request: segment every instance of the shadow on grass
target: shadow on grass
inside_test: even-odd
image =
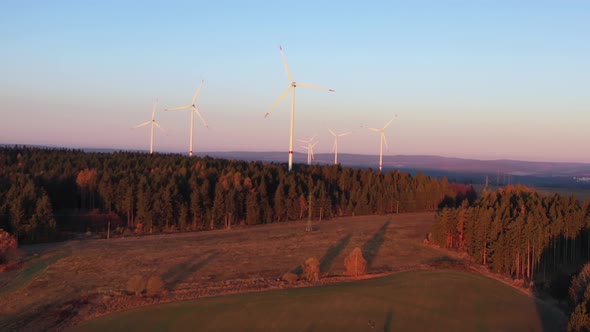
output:
[[[205,253],[205,256],[207,257],[196,263],[193,263],[194,259],[190,259],[173,266],[166,272],[162,274],[162,278],[164,281],[168,290],[172,290],[179,284],[189,276],[202,268],[212,261],[216,257],[221,253],[217,250],[210,250]]]
[[[351,235],[352,234],[348,234],[342,238],[336,243],[329,247],[324,255],[320,261],[320,272],[325,273],[330,268],[333,263],[335,259],[342,251],[350,241]],[[303,274],[303,269],[302,265],[298,265],[289,272],[299,275]]]
[[[347,234],[347,235],[340,239],[337,243],[330,246],[320,261],[320,272],[326,272],[330,268],[334,261],[336,257],[340,255],[340,254],[350,241],[351,234]]]
[[[17,289],[18,288],[23,286],[28,283],[54,263],[67,256],[70,252],[60,252],[44,258],[36,258],[32,259],[28,262],[24,263],[24,267],[20,269],[6,272],[6,275],[0,283],[0,295],[8,293]]]
[[[372,263],[376,256],[378,251],[382,245],[384,241],[384,237],[388,227],[390,223],[390,219],[384,223],[378,231],[365,243],[361,249],[364,257],[367,262],[367,270],[370,270]]]
[[[393,312],[390,310],[387,314],[385,318],[385,321],[383,329],[384,332],[388,332],[392,331]]]

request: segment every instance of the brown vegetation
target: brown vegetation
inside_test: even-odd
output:
[[[366,270],[366,265],[367,263],[362,254],[361,247],[356,247],[351,253],[345,260],[346,274],[352,276],[357,276],[365,274]]]
[[[589,263],[584,265],[584,266],[580,272],[572,278],[571,284],[568,292],[570,298],[573,303],[577,303],[582,300],[587,287],[590,285],[590,263]]]
[[[318,259],[314,257],[307,258],[303,266],[303,275],[305,279],[312,282],[319,281],[320,263]]]
[[[9,263],[9,259],[11,255],[17,248],[17,242],[14,236],[12,236],[7,232],[0,228],[0,271],[2,270],[1,266],[7,265]]]
[[[162,294],[165,290],[165,285],[161,277],[157,275],[153,275],[148,279],[146,287],[146,293],[151,296],[158,295]]]
[[[298,275],[294,273],[290,272],[284,273],[281,279],[284,281],[285,281],[290,284],[294,284],[298,279]]]
[[[146,282],[144,278],[140,275],[134,275],[128,280],[127,285],[127,290],[133,294],[138,295],[140,295],[146,288]]]

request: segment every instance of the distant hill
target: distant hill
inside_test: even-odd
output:
[[[397,155],[393,156],[384,156],[384,168],[393,168],[427,170],[434,170],[452,172],[487,173],[491,175],[496,174],[510,174],[516,176],[568,177],[577,177],[590,176],[590,164],[586,163],[552,162],[537,162],[513,160],[481,160],[422,155]],[[252,161],[256,160],[268,162],[286,162],[287,158],[286,154],[282,152],[256,152],[237,151],[233,152],[209,152],[196,154],[201,156],[208,155],[214,157]],[[379,155],[339,154],[339,162],[344,166],[378,168]],[[314,163],[331,164],[334,158],[333,154],[315,154]],[[293,158],[296,163],[306,163],[307,154],[295,153]]]
[[[504,159],[496,160],[478,160],[425,155],[397,155],[383,157],[383,166],[387,169],[396,169],[434,171],[439,171],[451,173],[475,173],[501,176],[507,174],[515,176],[551,177],[566,177],[571,178],[590,177],[590,163],[556,162],[536,162]],[[231,152],[197,152],[196,155],[240,160],[287,163],[287,153],[281,152],[229,151]],[[379,155],[346,154],[341,152],[338,157],[342,166],[378,168]],[[333,164],[334,156],[330,153],[321,153],[315,155],[314,163],[327,164]],[[101,148],[82,148],[81,150],[88,152],[96,152],[111,153],[121,150]],[[294,152],[294,163],[305,163],[307,159],[307,154]],[[31,147],[45,147],[37,145]],[[60,147],[47,147],[51,149]],[[138,150],[127,150],[136,152]]]

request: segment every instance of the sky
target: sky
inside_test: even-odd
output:
[[[295,139],[304,139],[316,135],[315,153],[331,152],[333,143],[328,127],[337,132],[354,131],[339,141],[339,153],[379,154],[379,137],[366,127],[380,127],[399,114],[385,132],[389,147],[386,155],[435,155],[460,158],[590,162],[590,2],[581,0],[537,1],[326,1],[52,1],[6,0],[0,6],[0,143],[129,150],[149,150],[149,128],[130,129],[150,119],[154,100],[159,99],[156,120],[167,132],[155,132],[155,150],[161,152],[189,152],[190,111],[167,112],[163,109],[188,104],[202,79],[206,82],[196,103],[209,126],[208,130],[195,118],[194,151],[284,151],[287,157],[289,138],[290,103],[287,97],[264,119],[272,104],[289,85],[279,50],[281,44],[295,81],[336,89],[336,93],[297,87],[295,107]],[[305,152],[298,142],[294,151]]]

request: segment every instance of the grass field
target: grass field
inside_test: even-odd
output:
[[[101,240],[72,241],[61,243],[26,246],[20,248],[26,252],[26,261],[22,269],[0,274],[0,330],[26,329],[33,330],[45,330],[57,327],[65,320],[70,319],[70,302],[92,294],[107,295],[123,290],[130,276],[137,274],[144,276],[158,275],[162,277],[173,301],[181,295],[210,289],[227,280],[278,279],[284,272],[295,270],[310,256],[321,260],[322,276],[337,275],[344,273],[344,258],[357,246],[362,248],[373,272],[403,270],[427,263],[445,254],[432,247],[422,245],[421,241],[429,231],[433,220],[433,213],[418,213],[383,216],[348,217],[313,223],[315,231],[308,233],[304,231],[306,222],[292,222],[214,231]]]
[[[391,276],[375,279],[337,284],[320,287],[291,289],[218,297],[160,305],[112,315],[85,323],[70,330],[83,332],[100,331],[372,331],[563,331],[560,312],[523,294],[512,288],[495,280],[469,273],[453,271],[415,271],[395,274]]]
[[[338,278],[345,272],[344,259],[355,247],[359,246],[368,262],[369,273],[393,272],[429,268],[432,264],[455,254],[421,243],[433,223],[433,212],[395,215],[350,217],[313,223],[314,232],[304,232],[306,222],[294,222],[203,232],[98,240],[75,241],[22,247],[26,255],[25,262],[21,269],[0,274],[0,331],[25,330],[59,330],[88,319],[109,313],[147,305],[239,292],[287,288],[286,284],[278,279],[287,271],[298,271],[306,258],[315,257],[320,260],[321,276]],[[163,279],[167,293],[156,299],[125,295],[127,280],[134,275],[146,277],[157,275]],[[268,299],[262,293],[242,295],[249,299],[274,302],[273,297],[296,296],[313,296],[342,286],[331,286],[272,293]],[[342,294],[335,297],[345,316],[349,315],[346,310],[359,311],[356,301],[337,300]],[[221,308],[231,306],[232,296],[207,300],[218,304]],[[391,305],[386,301],[380,303],[382,317],[371,318],[383,321]],[[297,299],[285,303],[293,302],[290,311],[302,311],[305,307],[297,304]],[[400,324],[402,320],[393,306],[393,324]],[[460,287],[456,285],[452,292],[445,296],[454,297]],[[369,282],[387,283],[387,279]],[[341,287],[363,287],[346,284]],[[242,302],[246,308],[257,308]],[[269,316],[282,315],[282,311]],[[527,313],[526,320],[534,316]],[[392,287],[392,297],[397,296]]]

